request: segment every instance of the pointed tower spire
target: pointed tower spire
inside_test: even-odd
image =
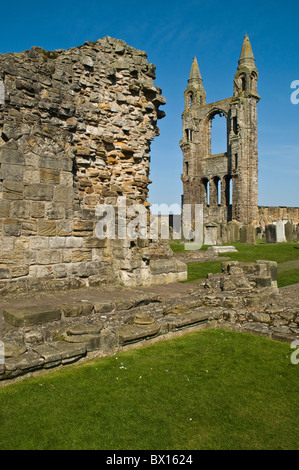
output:
[[[255,60],[252,49],[250,41],[247,33],[244,38],[241,52],[238,64],[238,68],[234,80],[234,96],[238,96],[250,93],[255,95],[259,99],[257,92],[258,71],[255,64]]]
[[[198,63],[196,57],[194,57],[193,60],[192,64],[189,78],[188,83],[191,84],[192,82],[199,81],[202,83],[202,79],[199,68]]]
[[[239,62],[239,66],[246,65],[253,67],[255,66],[255,60],[249,38],[250,37],[246,34],[244,38],[240,57]]]

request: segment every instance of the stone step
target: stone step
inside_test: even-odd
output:
[[[61,319],[61,308],[56,306],[49,306],[45,305],[39,306],[33,306],[27,307],[22,307],[18,308],[12,307],[6,308],[3,313],[4,318],[6,322],[12,325],[17,327],[28,326],[32,326],[40,324],[47,322],[56,321]]]
[[[213,247],[209,247],[207,251],[210,252],[217,254],[226,253],[237,252],[237,249],[233,246],[211,246]]]
[[[156,324],[151,325],[126,325],[119,328],[114,331],[118,336],[119,340],[119,344],[123,346],[124,345],[136,342],[141,341],[148,338],[153,337],[159,334],[161,326]]]

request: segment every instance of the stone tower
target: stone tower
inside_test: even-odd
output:
[[[249,38],[246,34],[243,44],[236,74],[234,78],[233,97],[209,104],[206,103],[206,95],[196,57],[193,61],[187,87],[184,94],[185,102],[185,108],[182,115],[183,129],[183,137],[180,143],[183,154],[183,172],[182,176],[183,188],[182,204],[203,204],[204,212],[204,222],[226,223],[233,220],[245,225],[255,225],[258,218],[258,144],[257,121],[257,104],[260,98],[257,92],[258,73]],[[225,116],[227,123],[227,150],[224,154],[211,155],[211,123],[216,115]]]

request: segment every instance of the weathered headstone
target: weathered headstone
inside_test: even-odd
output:
[[[284,242],[286,241],[285,234],[285,225],[282,220],[279,220],[276,225],[276,241],[279,243]]]
[[[263,238],[263,230],[261,226],[259,227],[257,227],[256,230],[257,239],[259,239],[259,240]]]
[[[292,242],[293,240],[293,231],[294,227],[292,223],[288,222],[285,225],[285,237],[287,242]]]
[[[204,244],[207,245],[215,245],[217,244],[218,234],[218,226],[216,225],[206,225],[204,229]]]
[[[246,244],[256,244],[256,231],[255,227],[251,226],[242,226],[240,230],[240,242]]]
[[[240,239],[240,226],[238,224],[234,223],[233,224],[233,241],[239,241]]]
[[[228,228],[227,224],[221,224],[221,239],[222,243],[226,243],[230,241]]]
[[[274,224],[270,224],[265,227],[266,238],[266,243],[275,243],[277,242],[276,231],[276,226]]]

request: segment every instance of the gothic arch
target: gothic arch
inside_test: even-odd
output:
[[[215,116],[225,117],[226,125],[226,144],[225,153],[227,149],[228,143],[228,134],[229,118],[228,120],[229,112],[223,108],[217,107],[218,108],[214,108],[210,109],[202,121],[202,137],[206,140],[205,145],[206,153],[205,151],[206,157],[212,156],[212,122]]]

